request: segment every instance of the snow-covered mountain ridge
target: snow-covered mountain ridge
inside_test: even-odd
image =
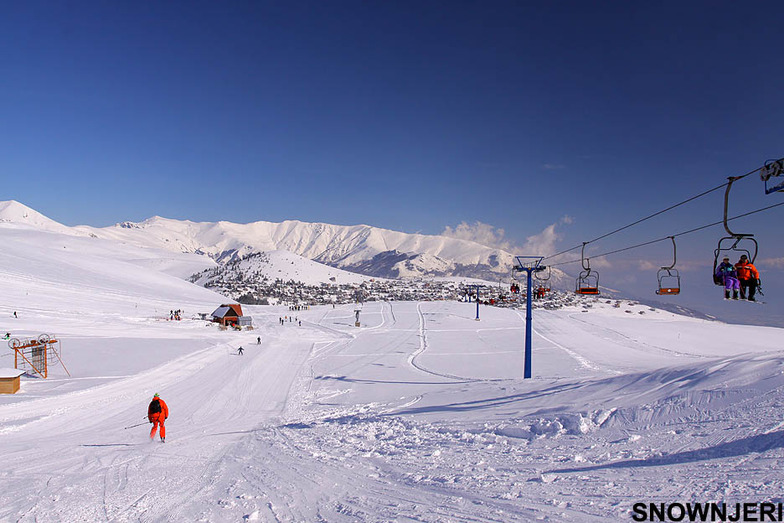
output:
[[[178,252],[205,255],[219,263],[260,252],[287,251],[319,263],[368,276],[390,278],[462,276],[498,281],[499,276],[508,276],[514,259],[513,254],[470,241],[443,236],[405,233],[364,225],[343,226],[290,220],[278,223],[260,221],[246,224],[226,222],[199,222],[153,217],[141,222],[124,222],[108,227],[98,228],[87,226],[66,227],[17,202],[0,202],[0,220],[25,223],[46,230],[95,237]],[[561,275],[554,272],[554,278],[559,279]]]
[[[288,251],[316,262],[354,272],[380,277],[444,276],[451,275],[478,276],[484,273],[508,272],[514,257],[509,253],[472,242],[439,236],[403,233],[364,225],[345,226],[295,221],[276,223],[262,221],[246,224],[238,224],[227,222],[193,222],[154,217],[136,224],[125,223],[93,231],[98,236],[120,239],[182,251],[205,254],[219,262],[235,259],[255,252]]]

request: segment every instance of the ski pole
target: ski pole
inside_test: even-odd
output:
[[[145,424],[149,422],[147,421],[140,423],[126,427],[123,428],[126,429],[137,427]]]

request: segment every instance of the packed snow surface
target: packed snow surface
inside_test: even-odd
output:
[[[367,302],[361,308],[358,328],[354,304],[290,312],[287,307],[243,306],[254,319],[254,331],[225,331],[196,317],[226,302],[225,298],[172,276],[172,269],[191,262],[167,252],[166,273],[154,268],[159,251],[0,223],[0,331],[25,339],[47,333],[60,339],[63,364],[52,365],[49,380],[25,376],[19,393],[0,395],[0,521],[338,521],[629,521],[635,502],[784,502],[784,397],[784,330],[691,319],[626,301],[585,298],[566,308],[533,310],[533,379],[522,380],[525,309],[481,307],[478,322],[474,304],[450,302]],[[145,409],[157,391],[170,407],[166,443],[150,439]],[[0,368],[14,367],[12,350],[1,349]],[[174,309],[184,310],[181,321],[168,320]]]

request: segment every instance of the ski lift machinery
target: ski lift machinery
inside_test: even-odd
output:
[[[784,192],[784,165],[784,158],[777,160],[768,160],[760,171],[761,180],[765,182],[765,193],[770,194],[774,192]],[[771,182],[770,187],[768,182],[777,177],[782,177],[781,181],[775,182],[777,181]]]
[[[677,260],[677,254],[674,236],[668,237],[672,240],[673,250],[673,261],[671,265],[661,267],[657,273],[658,287],[656,291],[656,295],[678,295],[680,292],[680,277],[677,269],[674,268]]]
[[[733,183],[742,177],[729,177],[726,192],[725,190],[723,224],[728,236],[723,237],[719,240],[717,248],[714,251],[713,280],[716,285],[723,286],[723,280],[715,274],[721,257],[727,256],[731,253],[741,254],[745,254],[752,265],[757,257],[758,249],[758,244],[753,234],[739,233],[735,233],[731,231],[728,225],[728,204],[730,191]]]
[[[585,245],[589,242],[583,242],[581,257],[581,261],[583,269],[577,277],[575,293],[583,295],[598,295],[599,293],[598,283],[599,277],[598,273],[590,268],[590,260],[584,256]]]

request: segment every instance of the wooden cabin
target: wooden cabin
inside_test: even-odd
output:
[[[240,320],[243,316],[242,309],[240,304],[223,304],[212,313],[212,321],[219,323],[224,326],[240,324]]]
[[[24,374],[25,371],[11,368],[0,368],[0,394],[13,394],[20,390],[21,384],[20,376]]]

